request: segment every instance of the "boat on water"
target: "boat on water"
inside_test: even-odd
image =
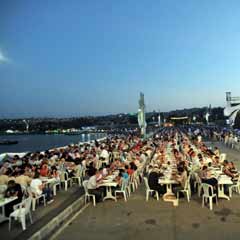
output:
[[[0,145],[9,145],[18,144],[18,141],[14,140],[2,140],[4,141],[0,141]]]

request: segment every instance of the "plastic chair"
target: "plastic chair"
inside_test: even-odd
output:
[[[97,160],[96,163],[96,169],[99,170],[102,166],[102,161],[101,160]]]
[[[239,175],[238,181],[234,184],[229,187],[229,197],[232,197],[232,192],[235,190],[239,195],[240,193],[240,177]]]
[[[194,173],[195,179],[196,180],[194,184],[195,190],[197,187],[198,192],[198,196],[200,197],[202,188],[202,181],[198,174],[196,173]]]
[[[222,153],[221,152],[220,157],[219,161],[220,159],[220,163],[223,163],[226,158],[226,153]]]
[[[130,175],[129,187],[130,191],[134,192],[136,188],[135,181],[134,177],[135,178],[134,172],[132,175]]]
[[[159,200],[159,196],[158,191],[157,191],[150,189],[149,185],[148,184],[148,180],[145,176],[144,179],[144,180],[146,188],[146,201],[150,200],[149,199],[149,194],[155,192],[157,199],[158,200]]]
[[[202,198],[202,207],[204,207],[205,201],[205,200],[209,199],[209,202],[210,210],[214,209],[213,208],[213,203],[212,199],[215,198],[216,198],[216,203],[218,206],[217,195],[213,193],[213,187],[211,185],[204,183],[202,183],[203,193],[204,191]]]
[[[29,196],[31,197],[32,201],[32,211],[35,211],[36,207],[36,203],[39,202],[40,199],[43,199],[44,205],[45,207],[46,205],[46,196],[43,194],[39,195],[33,191],[30,189],[32,188],[28,189]]]
[[[189,202],[190,202],[191,193],[190,182],[190,175],[189,175],[186,182],[185,183],[184,189],[183,190],[179,190],[177,193],[177,198],[179,201],[179,192],[186,193],[188,203]]]
[[[23,230],[26,230],[26,217],[28,214],[31,224],[33,223],[32,219],[31,210],[31,205],[32,201],[31,197],[28,197],[28,198],[24,200],[20,203],[14,206],[14,211],[10,214],[9,219],[9,232],[11,229],[11,221],[13,217],[16,220],[22,221],[21,222]]]
[[[61,188],[61,182],[59,180],[53,184],[53,195],[56,196],[57,186],[59,186],[59,191]]]
[[[65,184],[64,185],[64,186],[66,192],[68,188],[68,182],[71,187],[72,185],[72,179],[70,178],[69,177],[67,172],[63,172],[65,173],[61,174],[60,179],[61,179],[61,183]]]
[[[7,185],[3,184],[5,185],[0,185],[0,195],[2,195],[2,197],[7,189]]]
[[[76,179],[78,183],[79,186],[83,185],[82,184],[82,169],[78,169],[75,176],[72,177],[73,181],[74,180]]]
[[[123,194],[125,202],[127,201],[127,190],[128,180],[124,179],[123,179],[122,183],[121,190],[116,190],[115,193],[115,198],[117,194],[118,193],[119,193]]]
[[[94,194],[90,194],[89,195],[87,186],[88,184],[88,180],[84,180],[86,181],[83,181],[83,185],[85,193],[85,204],[86,204],[88,200],[92,197],[93,201],[93,205],[96,206],[96,199]]]

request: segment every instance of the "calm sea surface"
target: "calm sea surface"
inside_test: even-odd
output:
[[[100,133],[96,134],[92,134],[70,135],[45,135],[47,134],[41,135],[0,135],[0,141],[7,140],[14,140],[18,141],[18,144],[10,145],[0,145],[0,155],[1,153],[10,152],[23,152],[27,151],[31,152],[36,151],[41,151],[57,147],[60,147],[65,146],[72,143],[84,142],[105,137],[107,135]]]

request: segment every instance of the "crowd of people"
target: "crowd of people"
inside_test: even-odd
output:
[[[53,193],[52,188],[54,184],[64,182],[67,178],[71,179],[78,175],[82,180],[88,180],[87,188],[89,192],[96,195],[97,201],[101,201],[103,192],[98,186],[106,176],[118,168],[119,174],[116,180],[120,189],[123,181],[129,179],[137,169],[140,164],[148,158],[153,148],[150,142],[141,140],[140,138],[132,135],[126,136],[121,136],[112,136],[101,141],[94,141],[90,143],[86,143],[79,145],[70,145],[66,147],[39,152],[29,153],[21,158],[17,155],[2,162],[0,169],[0,179],[1,193],[3,197],[17,196],[17,199],[5,206],[5,212],[7,217],[13,210],[13,206],[22,201],[23,196],[30,194],[38,196],[44,194],[49,204],[53,201]],[[45,179],[56,179],[51,185],[45,183]]]
[[[118,183],[115,190],[120,189],[122,185],[132,180],[132,177],[139,167],[144,165],[144,173],[147,178],[150,189],[155,190],[161,195],[166,194],[166,185],[159,184],[159,180],[167,174],[170,178],[176,182],[173,186],[173,191],[177,197],[178,192],[184,189],[188,180],[191,188],[198,179],[203,183],[211,184],[217,192],[218,178],[212,174],[212,169],[217,168],[221,169],[223,173],[228,176],[234,181],[238,180],[239,175],[238,171],[233,162],[228,162],[226,159],[221,163],[220,152],[218,148],[211,149],[203,143],[203,139],[210,133],[209,129],[202,129],[198,131],[184,127],[182,128],[163,128],[151,138],[144,140],[136,136],[132,135],[111,136],[101,141],[95,141],[78,145],[71,145],[57,149],[53,149],[42,152],[27,153],[23,158],[17,155],[2,162],[0,168],[0,193],[4,197],[16,196],[17,199],[5,206],[5,212],[7,217],[13,210],[13,206],[22,201],[23,197],[30,194],[34,197],[44,194],[49,204],[53,201],[53,193],[52,189],[54,184],[63,182],[69,178],[80,177],[82,182],[87,179],[87,188],[89,193],[95,195],[97,202],[102,201],[106,189],[99,187],[105,178],[117,170],[118,174],[114,180]],[[44,180],[49,178],[55,180],[50,184],[46,184]]]
[[[148,183],[150,188],[156,191],[160,194],[166,194],[166,186],[159,184],[159,179],[170,172],[170,179],[175,180],[176,184],[173,184],[173,191],[177,196],[177,193],[186,187],[186,182],[189,181],[189,185],[190,191],[194,192],[194,183],[199,180],[202,183],[210,184],[217,192],[218,180],[218,176],[214,175],[213,169],[218,169],[225,175],[231,178],[233,182],[238,181],[239,175],[238,171],[233,162],[230,162],[226,159],[221,159],[220,155],[220,150],[216,147],[213,149],[209,147],[203,142],[203,138],[201,135],[202,131],[197,131],[193,134],[189,134],[189,129],[183,128],[174,128],[170,129],[164,129],[156,135],[156,151],[148,168]]]

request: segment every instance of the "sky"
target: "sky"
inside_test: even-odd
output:
[[[17,117],[62,117],[137,112],[139,95],[140,91],[144,92],[147,111],[157,110],[166,111],[185,108],[209,106],[225,106],[225,91],[232,91],[232,96],[240,96],[240,13],[240,0],[203,0],[199,1],[185,0],[181,1],[175,0],[123,0],[119,1],[111,0],[54,0],[48,1],[0,0],[0,118]]]

